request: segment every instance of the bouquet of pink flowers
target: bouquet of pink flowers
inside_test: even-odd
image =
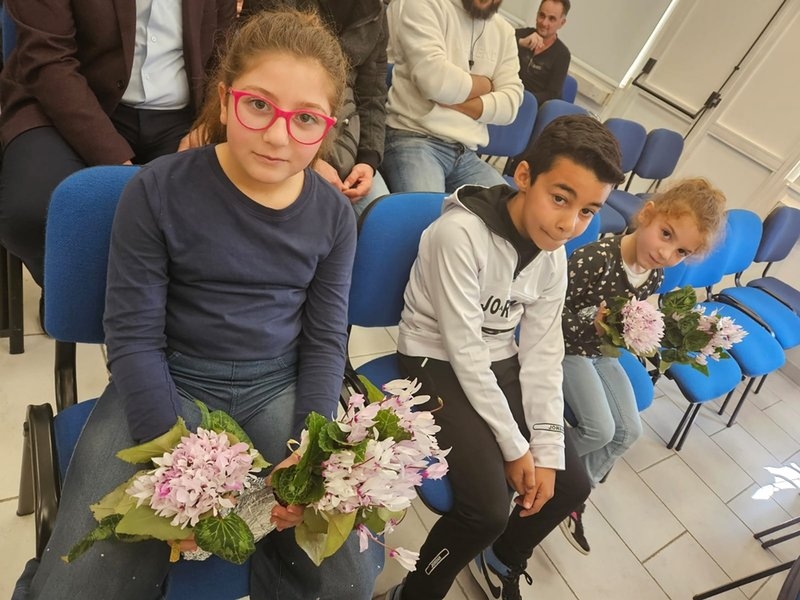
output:
[[[603,355],[613,357],[620,357],[619,348],[625,348],[635,355],[641,357],[654,357],[658,352],[664,332],[664,322],[662,313],[655,307],[647,302],[635,298],[615,297],[607,301],[602,319],[596,320],[597,325],[602,331],[600,349]]]
[[[660,354],[660,371],[664,372],[672,363],[687,364],[708,376],[708,359],[718,360],[729,358],[728,350],[748,334],[729,317],[719,316],[716,310],[707,315],[704,307],[698,305],[695,290],[688,286],[665,294],[662,299],[662,310],[665,322],[665,333]]]
[[[98,541],[112,539],[127,541],[157,539],[171,542],[173,551],[169,559],[174,562],[180,557],[177,541],[194,538],[199,548],[236,564],[242,564],[255,549],[255,538],[250,526],[233,510],[239,497],[257,482],[256,473],[269,465],[255,449],[245,432],[229,415],[221,411],[210,412],[206,406],[198,401],[202,414],[202,422],[196,433],[189,432],[181,418],[168,432],[149,442],[117,452],[119,458],[132,464],[151,463],[151,467],[141,470],[90,507],[99,525],[72,548],[64,560],[71,563]]]
[[[300,456],[299,463],[274,473],[272,483],[276,497],[281,501],[305,506],[303,522],[295,528],[297,542],[317,566],[339,549],[353,530],[358,532],[363,553],[371,539],[380,543],[376,536],[389,533],[402,518],[416,495],[415,489],[425,478],[438,479],[447,472],[446,452],[439,448],[434,434],[439,430],[430,411],[414,411],[413,407],[427,402],[429,397],[412,395],[419,389],[415,382],[396,380],[384,385],[386,396],[362,377],[368,391],[368,398],[356,393],[350,397],[346,413],[333,421],[315,413],[309,414],[297,451]],[[402,548],[389,548],[389,555],[409,570],[414,570],[418,554]]]

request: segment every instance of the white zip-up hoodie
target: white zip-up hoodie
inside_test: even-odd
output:
[[[488,187],[464,186],[446,199],[442,215],[422,235],[419,250],[404,296],[405,304],[399,329],[398,350],[407,355],[448,361],[452,366],[468,399],[493,432],[505,460],[518,460],[530,447],[536,466],[560,469],[565,467],[563,419],[562,366],[564,351],[561,321],[567,282],[567,261],[565,250],[541,251],[526,265],[518,265],[519,255],[509,239],[508,227],[499,216],[496,204],[506,202],[516,192],[505,186]],[[518,353],[521,367],[520,378],[525,419],[530,432],[530,445],[522,435],[490,367],[492,362],[508,358]],[[520,325],[519,345],[515,338],[515,329]]]
[[[471,17],[463,7],[460,0],[392,0],[387,11],[390,36],[388,51],[389,61],[395,65],[388,94],[386,122],[389,126],[459,143],[473,150],[488,143],[487,124],[505,125],[514,121],[523,96],[523,86],[519,76],[519,62],[517,44],[513,28],[504,18],[497,14],[485,20]],[[461,103],[467,99],[472,87],[472,75],[484,75],[492,81],[493,91],[482,96],[483,112],[477,120],[444,105]]]

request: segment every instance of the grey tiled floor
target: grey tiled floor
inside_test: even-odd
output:
[[[748,402],[735,425],[729,429],[710,405],[701,409],[701,417],[680,454],[664,447],[686,404],[670,381],[659,382],[653,406],[642,414],[645,435],[613,470],[607,482],[596,489],[589,500],[585,521],[592,552],[587,557],[577,553],[557,529],[536,551],[528,567],[536,582],[531,588],[523,584],[523,598],[542,600],[686,600],[695,593],[800,555],[800,538],[765,551],[752,537],[752,532],[800,514],[800,388],[779,373],[770,377],[761,393]],[[26,284],[26,353],[9,356],[5,339],[0,341],[0,455],[2,459],[0,498],[0,597],[7,598],[26,559],[33,555],[33,519],[15,516],[21,456],[21,427],[26,405],[52,400],[53,342],[42,334],[36,321],[38,292],[29,280]],[[79,395],[86,397],[99,392],[107,381],[100,347],[79,347]],[[350,350],[355,364],[394,349],[396,329],[356,331]],[[417,503],[389,542],[411,548],[418,547],[436,517]],[[724,599],[774,600],[785,576],[781,574],[718,597]],[[447,600],[475,600],[483,597],[466,571],[448,595]],[[375,589],[380,592],[401,579],[403,571],[390,560]]]

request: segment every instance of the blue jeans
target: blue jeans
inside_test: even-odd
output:
[[[384,157],[381,170],[392,193],[413,191],[436,192],[452,192],[462,185],[471,184],[489,187],[505,183],[500,173],[487,163],[480,159],[476,153],[459,143],[454,143],[412,132],[387,127]]]
[[[608,472],[616,460],[642,435],[642,427],[632,387],[624,370],[616,358],[600,357],[589,358],[581,356],[566,355],[563,362],[563,384],[564,398],[578,420],[578,425],[570,430],[578,453],[583,459],[592,484],[596,485]]]
[[[112,382],[98,401],[81,434],[65,478],[56,525],[31,585],[30,597],[46,599],[78,598],[90,600],[120,599],[143,600],[160,598],[162,585],[169,568],[167,544],[159,541],[130,543],[100,542],[73,563],[67,564],[60,559],[74,543],[96,525],[88,507],[136,472],[138,468],[114,457],[116,451],[133,445],[121,400]],[[201,414],[190,398],[199,398],[212,409],[226,410],[239,422],[268,461],[275,464],[287,456],[286,443],[291,434],[297,372],[294,354],[261,361],[217,361],[190,357],[171,351],[168,355],[170,370],[182,396],[182,413],[189,429],[196,429]],[[323,598],[368,600],[381,564],[379,555],[359,555],[357,538],[352,534],[342,550],[317,568],[295,544],[293,530],[282,535],[270,534],[259,543],[251,564],[251,598],[292,599]],[[276,547],[288,549],[286,553],[274,551]]]

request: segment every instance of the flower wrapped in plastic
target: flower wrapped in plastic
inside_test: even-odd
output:
[[[429,401],[429,397],[412,395],[419,389],[415,381],[396,380],[384,385],[385,395],[363,378],[369,397],[358,394],[351,395],[345,413],[333,421],[313,412],[307,418],[297,452],[301,456],[298,463],[274,473],[272,481],[276,497],[283,502],[305,506],[303,522],[294,529],[297,542],[317,566],[339,549],[353,530],[357,530],[362,553],[371,540],[381,543],[377,536],[388,534],[402,518],[416,495],[416,488],[425,478],[439,479],[447,472],[446,451],[440,450],[435,435],[439,430],[430,411],[413,410],[417,406]],[[402,548],[389,548],[389,555],[409,570],[413,570],[418,554]]]
[[[698,304],[695,290],[690,285],[663,295],[661,309],[664,315],[665,333],[662,343],[659,368],[662,373],[673,363],[686,364],[708,376],[708,359],[717,360],[731,358],[727,351],[748,334],[729,317],[719,315],[716,310],[707,314],[704,307]]]
[[[663,315],[658,309],[646,301],[640,300],[635,298],[613,297],[606,302],[606,306],[601,309],[603,318],[594,320],[601,334],[600,352],[605,356],[614,357],[620,357],[620,348],[625,348],[638,357],[652,357],[658,353],[664,330]],[[592,308],[592,317],[598,310]]]
[[[150,467],[139,471],[96,503],[90,507],[99,525],[71,548],[64,560],[70,562],[79,557],[97,541],[113,539],[130,542],[153,539],[170,542],[173,550],[170,557],[173,562],[179,558],[178,541],[193,538],[200,549],[199,559],[213,554],[240,565],[254,552],[256,538],[251,528],[235,510],[239,498],[244,494],[263,489],[263,480],[258,480],[256,473],[269,466],[237,423],[224,411],[211,411],[197,400],[203,418],[196,432],[189,432],[182,418],[166,433],[153,440],[117,453],[118,458],[133,464],[150,463]]]

